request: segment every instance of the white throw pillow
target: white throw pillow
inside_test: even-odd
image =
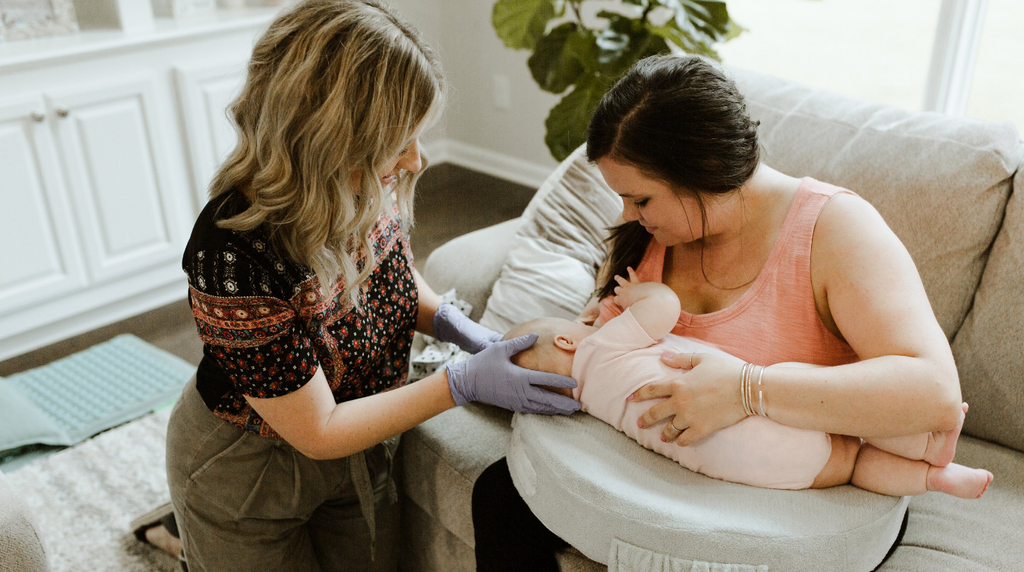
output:
[[[621,212],[621,199],[608,187],[596,166],[587,162],[585,145],[576,150],[548,177],[524,211],[524,223],[513,238],[511,249],[493,288],[480,323],[499,332],[507,332],[513,325],[542,316],[573,318],[578,315],[595,288],[595,274],[608,254],[604,240]]]

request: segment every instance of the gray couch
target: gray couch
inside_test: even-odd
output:
[[[29,509],[0,471],[0,572],[40,572],[48,569],[45,550]]]
[[[937,318],[951,343],[959,369],[964,400],[971,405],[955,461],[992,470],[996,479],[982,500],[967,501],[935,493],[911,498],[906,536],[880,569],[890,571],[1024,571],[1024,374],[1024,145],[1013,126],[923,113],[911,113],[818,91],[770,77],[733,70],[751,113],[759,122],[766,163],[788,174],[813,177],[852,189],[875,205],[914,256]],[[470,405],[442,414],[404,435],[400,450],[405,535],[409,543],[405,569],[419,571],[474,570],[470,499],[474,481],[486,467],[504,455],[509,439],[511,414],[488,406]],[[425,277],[439,292],[452,288],[475,307],[472,317],[493,325],[502,323],[495,308],[509,303],[490,299],[492,291],[506,290],[525,269],[517,250],[537,237],[539,227],[558,228],[546,206],[574,187],[593,184],[584,178],[566,179],[586,167],[577,154],[555,171],[520,218],[459,237],[435,251],[426,262]],[[573,264],[593,269],[595,244],[576,249],[562,236],[554,236],[547,247]],[[559,555],[562,569],[599,570],[602,566],[571,550]],[[569,313],[574,299],[550,299],[537,305]],[[578,214],[578,205],[565,212]]]

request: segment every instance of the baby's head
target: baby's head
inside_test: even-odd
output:
[[[512,362],[523,368],[571,376],[574,355],[580,341],[598,329],[594,327],[561,318],[544,317],[525,322],[512,327],[502,339],[510,339],[536,332],[540,336],[533,346],[513,356]]]

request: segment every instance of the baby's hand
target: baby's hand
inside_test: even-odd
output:
[[[627,267],[628,279],[622,277],[618,275],[613,277],[619,285],[614,288],[614,296],[613,301],[621,307],[626,308],[631,306],[641,299],[645,297],[645,283],[641,282],[635,272],[631,267]]]

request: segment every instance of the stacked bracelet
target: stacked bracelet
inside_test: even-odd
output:
[[[741,372],[740,384],[741,398],[741,402],[746,416],[750,416],[754,415],[750,404],[749,387],[749,375],[754,366],[749,363],[744,363]]]
[[[758,396],[758,400],[759,416],[767,417],[764,407],[763,393],[762,386],[763,374],[767,366],[762,366],[758,376],[757,389]]]
[[[760,366],[745,362],[741,370],[740,383],[741,401],[746,417],[757,415],[767,417],[768,416],[764,408],[763,374],[767,366]],[[757,368],[761,368],[757,373],[757,408],[755,411],[753,400],[753,387],[752,389],[754,375]]]

